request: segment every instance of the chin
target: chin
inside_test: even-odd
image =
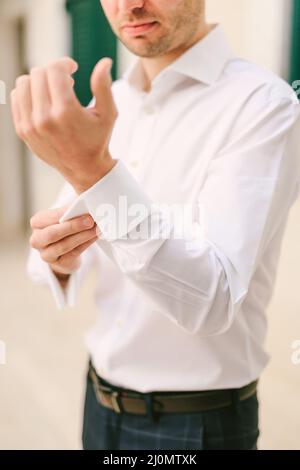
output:
[[[138,47],[138,46],[135,47],[131,45],[127,44],[125,44],[125,47],[133,54],[142,58],[148,58],[157,57],[158,54],[156,52],[152,52],[142,47]]]

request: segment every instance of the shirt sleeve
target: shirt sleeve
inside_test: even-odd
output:
[[[114,167],[105,177],[79,196],[62,220],[70,219],[79,206],[85,207],[95,220],[102,234],[97,244],[160,312],[188,333],[209,336],[223,333],[231,326],[247,294],[253,274],[269,242],[283,221],[298,192],[299,179],[298,158],[294,145],[295,123],[299,123],[299,103],[288,97],[277,98],[269,101],[259,96],[252,96],[238,120],[239,127],[233,130],[228,142],[210,162],[205,179],[198,196],[199,214],[194,222],[190,224],[172,220],[151,198],[138,183],[120,159]]]
[[[49,265],[41,258],[38,250],[31,248],[29,250],[27,261],[27,272],[32,281],[38,284],[45,286],[49,288],[55,300],[56,305],[58,309],[62,309],[67,306],[74,307],[76,303],[77,295],[79,288],[91,266],[95,253],[95,249],[100,250],[92,244],[81,256],[81,266],[76,272],[71,275],[68,281],[67,286],[63,289]],[[77,196],[71,185],[65,183],[56,200],[50,208],[60,207],[64,205],[71,204]]]

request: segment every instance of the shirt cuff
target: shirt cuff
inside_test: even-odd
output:
[[[141,188],[139,184],[129,171],[121,160],[118,160],[114,167],[100,180],[85,192],[81,193],[71,206],[65,213],[59,221],[62,222],[81,215],[88,213],[92,216],[99,228],[101,233],[101,239],[109,241],[114,241],[125,237],[144,220],[148,218],[151,213],[151,206],[152,202],[145,192]]]
[[[78,278],[77,273],[72,274],[69,279],[68,283],[64,289],[61,286],[59,282],[49,265],[45,262],[45,282],[49,287],[54,298],[58,309],[62,309],[66,307],[74,307],[76,302],[76,298],[77,284],[78,284],[77,279]]]

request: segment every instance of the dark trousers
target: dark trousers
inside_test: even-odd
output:
[[[83,430],[82,437],[84,450],[185,450],[228,449],[250,450],[255,449],[259,433],[258,426],[258,405],[257,394],[243,401],[224,408],[202,412],[189,413],[163,414],[157,419],[153,419],[151,412],[151,394],[145,394],[146,403],[148,403],[149,413],[145,416],[125,413],[119,414],[103,406],[97,401],[91,381],[88,376],[84,409]]]

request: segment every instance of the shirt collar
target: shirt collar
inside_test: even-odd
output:
[[[223,28],[221,24],[215,24],[212,30],[203,38],[197,42],[172,63],[160,72],[158,76],[153,80],[153,84],[161,76],[169,71],[174,71],[186,77],[189,77],[209,85],[214,83],[219,77],[228,61],[235,56],[229,44]],[[142,91],[144,80],[144,73],[140,58],[136,58],[122,77],[129,82],[129,84]]]

